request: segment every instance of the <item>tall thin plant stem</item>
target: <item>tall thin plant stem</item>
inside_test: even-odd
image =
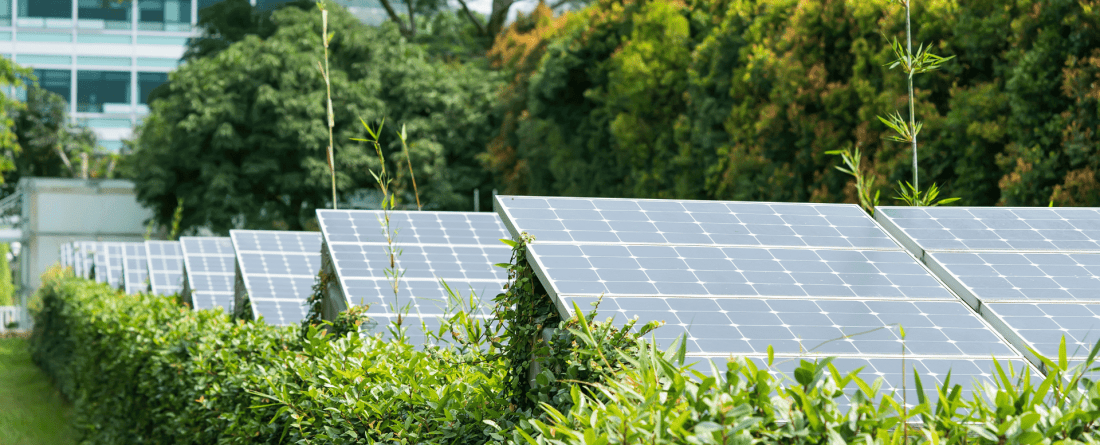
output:
[[[318,65],[326,85],[327,101],[327,120],[329,143],[326,151],[328,164],[330,169],[330,173],[332,192],[332,205],[334,210],[337,209],[337,197],[334,158],[334,140],[333,136],[334,122],[334,115],[332,101],[328,51],[331,37],[327,30],[328,12],[324,7],[324,1],[318,3],[322,13],[322,37],[324,52],[324,66],[318,61]]]
[[[913,78],[913,71],[908,72],[908,91],[910,118],[910,128],[916,128],[915,115],[914,93]],[[919,190],[918,179],[917,135],[915,132],[912,137],[913,173],[913,187],[915,191]],[[907,50],[909,54],[912,54],[911,24],[910,13],[910,6],[911,0],[905,0],[904,4],[906,12],[906,28]]]

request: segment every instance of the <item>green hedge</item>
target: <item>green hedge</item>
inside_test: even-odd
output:
[[[506,323],[479,325],[459,313],[445,326],[451,346],[424,350],[405,343],[349,334],[338,338],[311,327],[303,329],[232,320],[221,312],[188,310],[173,300],[149,295],[125,295],[99,284],[50,271],[37,295],[36,322],[31,341],[33,357],[74,404],[76,428],[86,444],[400,443],[589,443],[904,443],[1098,443],[1100,389],[1063,357],[1046,365],[1055,372],[1043,380],[1007,375],[999,368],[973,401],[962,399],[957,384],[925,389],[940,396],[913,401],[907,410],[893,394],[883,394],[878,383],[839,373],[829,359],[802,363],[789,381],[741,358],[728,361],[715,379],[682,365],[684,349],[659,352],[642,339],[586,317],[563,321],[547,343],[529,337],[539,324],[555,322],[545,317],[546,297],[522,261],[512,267],[512,286],[496,299],[498,317],[537,323],[505,329]],[[542,367],[533,382],[525,378],[530,353]]]
[[[468,366],[444,353],[427,353],[402,342],[388,342],[352,335],[334,340],[313,329],[302,337],[294,327],[279,328],[260,323],[235,322],[221,312],[187,310],[170,299],[148,295],[126,295],[86,280],[59,277],[45,280],[31,344],[34,358],[55,380],[62,393],[74,403],[76,427],[87,442],[108,444],[321,443],[370,443],[375,441],[419,443],[485,443],[497,430],[491,421],[506,417],[501,411],[499,372],[484,372],[474,367],[499,367],[500,362]]]

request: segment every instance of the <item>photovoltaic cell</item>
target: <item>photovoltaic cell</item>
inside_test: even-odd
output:
[[[179,241],[146,241],[145,245],[152,292],[156,295],[166,296],[176,294],[182,290],[183,270],[183,259]]]
[[[902,345],[897,326],[905,327],[906,334],[906,354],[917,356],[1018,357],[979,317],[958,301],[913,301],[699,298],[603,297],[597,313],[602,317],[612,316],[620,321],[637,318],[639,324],[655,321],[667,323],[652,334],[660,346],[667,347],[680,336],[687,335],[687,352],[696,356],[765,355],[770,344],[776,354],[861,357],[901,355]],[[597,297],[575,297],[570,299],[586,313]]]
[[[910,239],[914,247],[927,251],[959,250],[1056,251],[1100,252],[1100,210],[1088,208],[1045,208],[951,207],[879,207],[876,216],[889,230],[893,230],[902,239]]]
[[[982,302],[1083,302],[1100,303],[1100,254],[1068,253],[1034,253],[988,252],[964,253],[938,252],[928,254],[928,261],[933,261],[945,270],[947,274]]]
[[[591,243],[614,244],[819,247],[896,250],[901,248],[856,205],[824,204],[802,204],[702,201],[652,200],[605,198],[573,198],[498,196],[499,211],[514,234],[526,232],[534,236],[538,243]]]
[[[459,302],[453,301],[440,279],[467,302],[472,293],[475,299],[488,300],[500,292],[507,280],[506,271],[493,265],[510,262],[512,249],[499,240],[512,238],[498,216],[494,213],[402,211],[390,212],[390,225],[395,246],[402,251],[396,257],[396,269],[401,271],[398,293],[394,294],[393,281],[386,271],[391,268],[381,211],[348,211],[318,210],[318,216],[326,242],[327,253],[332,263],[347,305],[369,305],[368,314],[376,321],[375,326],[366,326],[368,331],[385,332],[387,326],[399,313],[414,318],[416,323],[438,324],[437,318],[454,312]]]
[[[750,248],[695,246],[646,246],[585,244],[565,245],[533,243],[529,248],[530,256],[537,261],[555,292],[561,295],[584,294],[671,296],[762,296],[785,297],[955,299],[952,295],[905,251]]]
[[[1049,358],[1057,358],[1059,354],[1059,344],[1065,336],[1068,357],[1081,359],[1086,357],[1092,348],[1100,338],[1100,305],[1092,304],[1020,303],[992,303],[984,307],[1000,319],[1017,334],[1024,343],[1023,347],[1033,349],[1040,354]]]
[[[224,308],[227,312],[233,309],[233,286],[235,275],[235,255],[231,238],[227,237],[180,237],[180,243],[186,269],[186,275],[193,305],[195,310],[210,309],[217,307]]]
[[[123,284],[124,289],[127,294],[133,294],[147,290],[148,282],[148,264],[146,260],[146,252],[144,243],[136,242],[126,242],[121,244],[123,274],[122,275]]]
[[[298,323],[305,317],[304,303],[311,294],[315,278],[320,268],[321,233],[310,232],[231,230],[231,236],[242,280],[255,317],[263,317],[269,323],[277,325],[288,325]]]

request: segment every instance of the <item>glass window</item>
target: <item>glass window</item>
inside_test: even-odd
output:
[[[12,22],[11,21],[12,4],[11,0],[0,0],[0,26],[10,26]]]
[[[101,113],[106,111],[118,111],[130,109],[131,77],[130,72],[118,71],[82,71],[77,71],[77,111]]]
[[[168,81],[168,77],[167,73],[152,73],[140,72],[138,75],[138,92],[140,101],[139,104],[148,104],[148,99],[152,90]]]
[[[67,70],[36,69],[32,72],[36,77],[40,88],[60,95],[65,102],[69,103],[72,83],[71,75],[71,71]]]
[[[72,0],[19,0],[18,16],[30,18],[72,18]]]
[[[219,3],[224,0],[198,0],[198,9],[201,10],[206,7]]]
[[[125,30],[131,28],[131,18],[132,4],[131,0],[78,0],[78,27],[88,29],[118,29]]]
[[[138,0],[139,14],[139,30],[191,31],[191,0]]]

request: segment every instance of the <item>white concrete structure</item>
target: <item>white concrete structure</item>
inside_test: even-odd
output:
[[[146,221],[153,217],[152,212],[139,204],[134,194],[134,183],[124,180],[95,180],[44,178],[23,178],[18,184],[16,193],[19,197],[19,226],[21,230],[21,251],[17,259],[19,273],[15,280],[21,290],[20,295],[23,301],[41,284],[40,276],[46,269],[59,262],[59,250],[62,243],[73,241],[142,241],[146,232]]]

